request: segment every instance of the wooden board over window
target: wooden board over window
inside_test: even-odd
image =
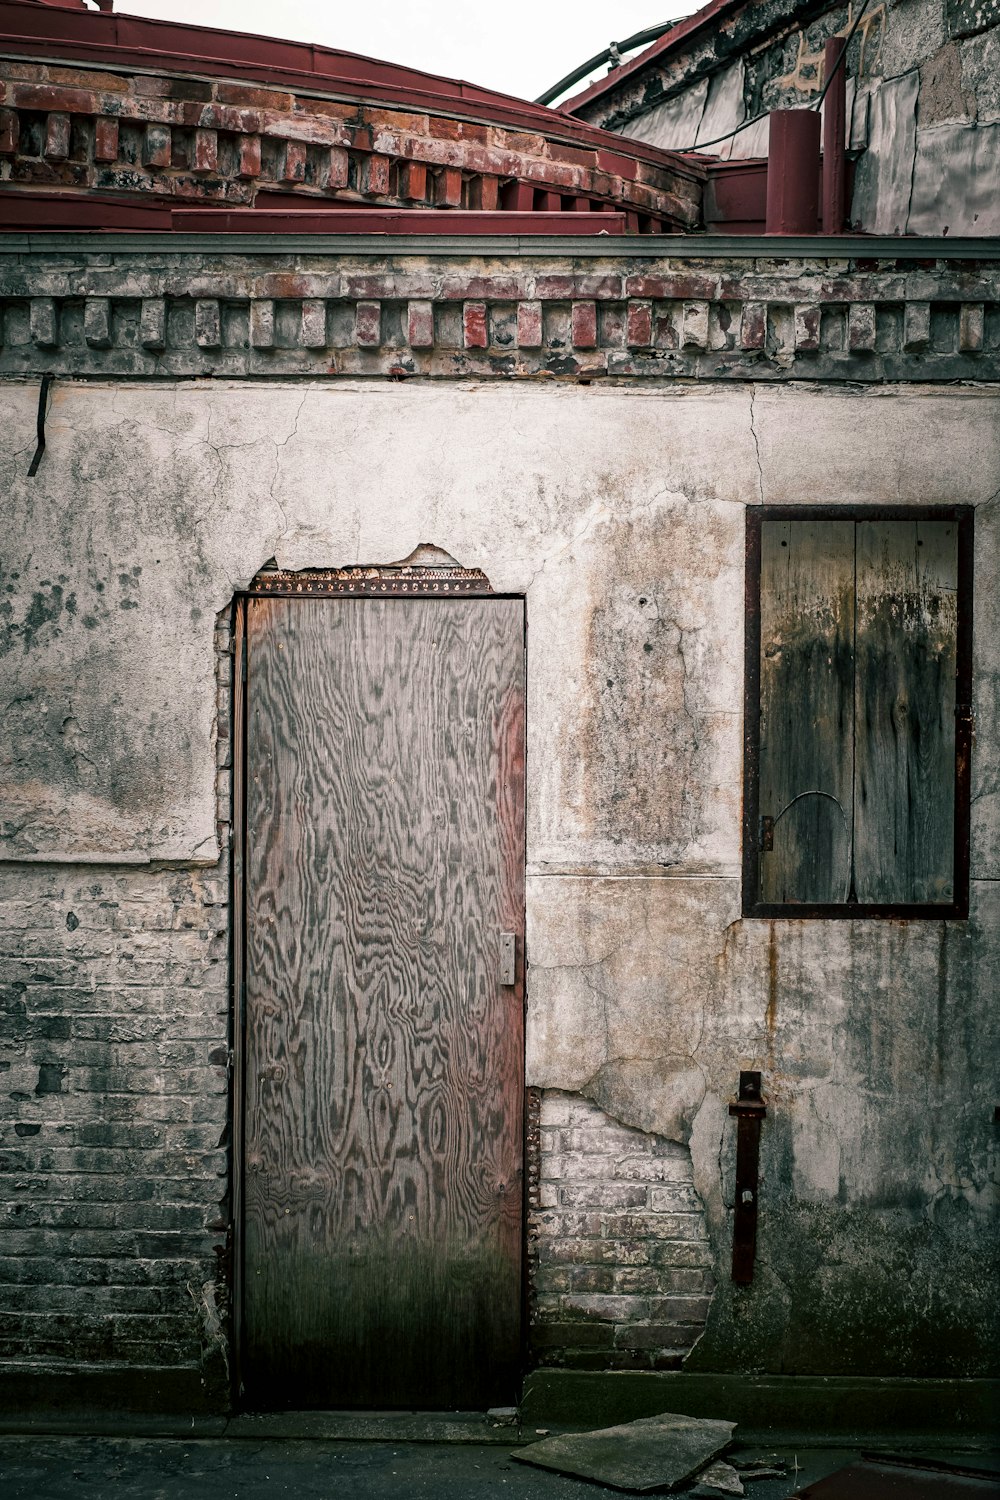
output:
[[[972,515],[967,510],[925,512],[770,509],[751,516],[748,535],[748,604],[744,907],[747,914],[850,915],[965,915],[968,901],[968,778],[971,683]]]

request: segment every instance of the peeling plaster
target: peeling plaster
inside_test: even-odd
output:
[[[944,1323],[958,1327],[976,1312],[975,1231],[991,1205],[993,976],[1000,961],[998,748],[988,729],[1000,703],[998,397],[987,389],[658,388],[650,390],[362,385],[110,387],[59,382],[43,470],[25,482],[26,448],[0,455],[8,543],[0,603],[8,686],[0,769],[6,782],[3,855],[114,863],[212,860],[215,855],[215,616],[272,554],[287,568],[396,560],[428,537],[504,591],[528,594],[528,1084],[583,1094],[621,1123],[689,1146],[721,1279],[698,1367],[750,1360],[764,1338],[779,1369],[859,1359],[855,1342],[891,1280],[949,1287]],[[972,919],[946,929],[939,923],[763,923],[741,919],[739,877],[745,507],[769,503],[977,503],[976,743]],[[742,1067],[761,1067],[769,1111],[762,1138],[763,1226],[758,1280],[740,1303],[726,1280],[734,1132],[726,1110]],[[5,430],[34,431],[35,384],[4,387]],[[840,1317],[826,1354],[801,1321],[821,1291]],[[905,1350],[887,1335],[886,1356],[913,1370],[928,1357],[918,1319]],[[956,1334],[955,1358],[981,1369],[983,1356]]]

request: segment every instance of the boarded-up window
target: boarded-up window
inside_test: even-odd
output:
[[[748,681],[744,853],[744,910],[763,915],[806,908],[827,916],[895,913],[964,915],[967,909],[968,811],[972,517],[964,511],[889,512],[768,510],[751,517],[748,541]]]

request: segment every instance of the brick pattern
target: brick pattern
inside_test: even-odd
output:
[[[94,72],[77,67],[4,60],[0,62],[0,184],[170,197],[174,202],[250,205],[274,190],[308,200],[334,197],[358,203],[476,209],[497,208],[601,211],[606,205],[625,209],[633,232],[654,232],[695,226],[701,221],[701,164],[665,164],[663,156],[623,139],[606,150],[570,145],[551,136],[470,121],[234,83],[186,77]]]
[[[1000,264],[925,263],[901,272],[895,262],[718,260],[695,268],[681,260],[596,257],[588,262],[543,253],[514,257],[502,268],[474,253],[440,262],[421,254],[228,255],[223,262],[209,249],[162,258],[134,254],[10,254],[0,259],[0,372],[162,376],[220,375],[647,376],[753,379],[996,379],[1000,374]]]
[[[545,1090],[537,1105],[537,1125],[529,1118],[529,1134],[538,1133],[538,1167],[529,1175],[530,1347],[536,1362],[573,1368],[675,1369],[680,1366],[705,1327],[713,1288],[712,1259],[702,1206],[693,1184],[690,1153],[682,1145],[620,1125],[592,1103],[575,1095]]]
[[[191,1389],[224,1404],[226,1398],[229,1028],[228,943],[229,862],[226,854],[217,865],[199,870],[9,864],[0,873],[0,1192],[0,1355],[9,1367],[57,1371],[90,1363],[191,1372]],[[220,847],[228,847],[230,776],[228,624],[218,625],[220,672],[218,739]]]

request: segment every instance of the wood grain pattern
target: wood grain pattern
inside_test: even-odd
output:
[[[896,521],[857,523],[856,770],[855,841],[855,885],[859,901],[945,903],[953,899],[958,550],[956,521]]]
[[[473,1407],[513,1399],[520,1349],[523,1049],[524,698],[523,605],[516,600],[248,600],[247,853],[244,1377],[251,1405]],[[517,987],[498,985],[500,931],[518,933]]]
[[[761,528],[761,618],[759,812],[774,820],[772,852],[760,852],[759,898],[768,902],[844,902],[850,888],[853,757],[854,522],[850,520],[765,521]]]

